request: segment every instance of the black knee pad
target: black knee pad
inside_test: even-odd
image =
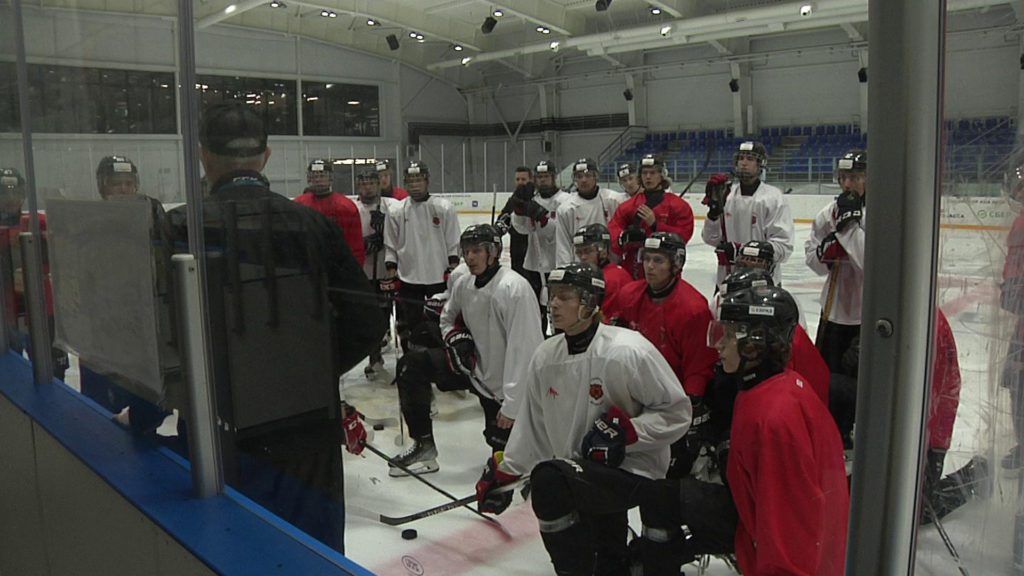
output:
[[[575,506],[568,480],[570,476],[581,474],[583,470],[570,461],[562,459],[555,459],[542,462],[536,465],[531,472],[531,499],[534,512],[539,519],[550,520],[564,516],[574,510]]]

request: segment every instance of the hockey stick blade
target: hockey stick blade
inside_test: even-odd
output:
[[[447,497],[455,503],[460,499],[424,478],[420,475],[387,455],[371,444],[363,442],[364,447],[383,459],[390,465],[394,466],[439,493]],[[465,508],[484,519],[502,528],[501,523],[495,519],[484,514],[466,504],[459,505]]]
[[[463,498],[424,510],[419,512],[404,516],[396,517],[387,516],[383,514],[379,515],[379,521],[390,526],[396,526],[408,523],[435,515],[471,504],[476,501],[476,494],[472,494]],[[499,494],[514,490],[523,483],[521,482],[516,482],[497,489],[492,493]]]

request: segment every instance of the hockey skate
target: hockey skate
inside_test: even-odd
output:
[[[374,378],[384,373],[384,363],[382,355],[378,354],[371,354],[364,370],[365,376],[369,379]]]
[[[432,437],[414,439],[411,447],[393,459],[413,473],[424,474],[438,471],[439,467],[437,463],[437,450]],[[389,477],[403,477],[409,474],[397,466],[389,465]]]

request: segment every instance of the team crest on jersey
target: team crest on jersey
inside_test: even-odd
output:
[[[551,398],[558,398],[559,394],[559,392],[553,387],[549,386],[549,388],[546,395]]]
[[[434,216],[432,219],[433,225],[435,226],[439,226],[440,224],[440,219],[438,216]]]
[[[598,377],[591,380],[589,387],[589,392],[590,402],[593,404],[600,404],[604,396],[603,383]]]

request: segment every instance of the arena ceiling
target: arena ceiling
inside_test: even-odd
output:
[[[513,75],[521,81],[556,76],[564,61],[578,62],[591,60],[608,69],[643,67],[645,54],[699,46],[707,53],[723,60],[742,60],[749,52],[750,38],[831,29],[853,48],[866,46],[868,0],[490,0],[223,0],[196,0],[195,13],[198,28],[225,25],[295,34],[345,46],[402,62],[445,78],[463,88],[482,87],[495,77]],[[39,6],[107,12],[173,16],[177,11],[175,0],[39,0]],[[990,14],[987,21],[1016,25],[1022,2],[999,0],[948,0],[949,12]],[[482,27],[489,17],[494,19],[492,30],[485,34]],[[597,2],[607,2],[606,10],[597,10]]]

